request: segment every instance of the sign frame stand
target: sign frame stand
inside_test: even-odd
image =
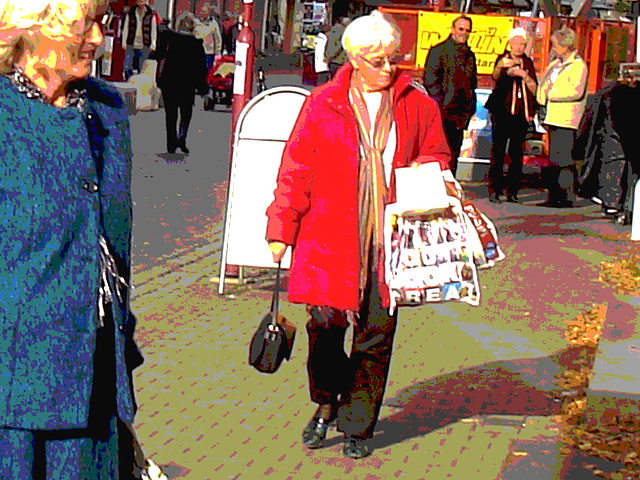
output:
[[[281,86],[266,90],[253,98],[245,107],[240,114],[235,130],[233,152],[226,203],[225,216],[219,275],[211,278],[212,282],[218,281],[218,294],[224,295],[225,283],[245,284],[247,280],[243,267],[254,266],[258,268],[276,268],[275,263],[273,266],[242,264],[236,261],[230,263],[239,266],[239,277],[227,278],[226,270],[230,247],[230,239],[234,221],[238,221],[234,217],[233,208],[237,185],[237,163],[239,150],[238,145],[241,141],[263,141],[269,143],[277,142],[284,148],[300,110],[291,110],[288,118],[283,120],[281,110],[278,124],[291,125],[285,137],[280,131],[280,138],[270,138],[266,136],[258,135],[254,137],[250,135],[242,136],[242,129],[247,123],[247,117],[254,107],[268,97],[284,93],[301,95],[300,107],[310,92],[303,88],[295,86]],[[288,262],[283,262],[283,268],[288,268]],[[279,167],[281,158],[277,158],[277,164]],[[260,205],[254,209],[260,212]],[[265,204],[263,212],[269,206]]]

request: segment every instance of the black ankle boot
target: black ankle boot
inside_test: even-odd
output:
[[[349,437],[345,438],[343,446],[343,455],[348,458],[355,459],[360,459],[369,456],[371,452],[370,451],[367,445],[366,440]]]
[[[186,144],[186,140],[187,139],[183,138],[179,140],[178,147],[183,153],[188,154],[190,153],[190,151],[187,147]]]
[[[313,449],[321,447],[327,433],[330,424],[336,419],[337,413],[337,405],[329,403],[320,405],[312,418],[303,431],[302,438],[304,445],[308,448]]]

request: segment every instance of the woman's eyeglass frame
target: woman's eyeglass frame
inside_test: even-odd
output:
[[[394,67],[403,60],[403,56],[398,54],[389,57],[385,56],[386,57],[379,58],[375,60],[370,60],[360,54],[359,58],[360,58],[371,67],[378,70],[383,69],[387,63],[390,67]]]

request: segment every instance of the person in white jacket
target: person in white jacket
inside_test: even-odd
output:
[[[588,69],[586,63],[576,52],[576,34],[574,30],[564,26],[552,34],[551,40],[552,46],[551,54],[556,57],[548,66],[538,86],[537,93],[537,101],[547,111],[542,121],[549,133],[549,166],[543,170],[543,179],[548,189],[549,194],[546,206],[557,208],[573,206],[571,191],[576,174],[576,169],[571,155],[575,134],[585,109],[587,97]]]
[[[207,72],[211,67],[215,60],[216,56],[220,56],[222,51],[222,39],[221,28],[217,18],[217,7],[205,3],[200,10],[200,14],[195,21],[195,37],[202,40],[204,45],[206,60]]]

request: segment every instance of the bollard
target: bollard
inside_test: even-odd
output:
[[[243,0],[243,4],[244,8],[241,23],[241,28],[236,41],[235,64],[233,91],[231,130],[229,148],[229,158],[228,185],[230,182],[231,170],[231,166],[233,162],[233,149],[237,122],[244,107],[250,100],[252,96],[254,59],[255,53],[255,47],[254,43],[255,37],[251,29],[250,24],[253,18],[253,0]],[[226,276],[232,278],[238,279],[239,283],[243,284],[243,268],[240,266],[226,264]],[[222,282],[225,278],[221,275]]]
[[[637,189],[640,184],[640,177],[636,182],[634,186],[633,193],[633,198],[631,216],[632,223],[631,228],[631,241],[640,241],[640,214],[636,216],[634,212],[640,212],[640,191]]]
[[[234,74],[232,116],[232,139],[235,132],[237,121],[244,107],[251,100],[254,76],[253,71],[255,59],[255,36],[249,25],[253,18],[253,0],[243,0],[244,12],[242,17],[241,26],[236,43],[235,61],[236,65]]]

